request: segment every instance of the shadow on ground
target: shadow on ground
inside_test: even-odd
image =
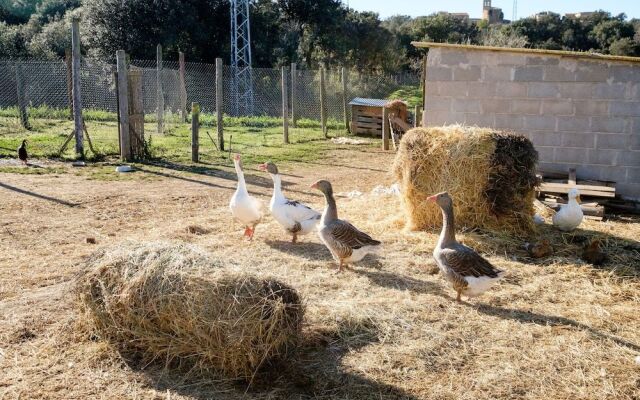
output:
[[[271,366],[268,372],[259,372],[252,382],[239,382],[231,383],[227,381],[215,382],[215,378],[184,379],[184,374],[177,371],[154,369],[143,371],[149,381],[149,385],[161,392],[171,392],[201,400],[208,399],[291,399],[308,398],[363,399],[395,399],[418,400],[417,397],[395,386],[374,381],[342,367],[342,358],[351,351],[356,351],[378,341],[378,333],[372,325],[364,321],[351,321],[340,325],[335,329],[316,329],[305,332],[302,341],[295,355],[290,360]],[[129,364],[134,369],[139,370],[139,366]]]
[[[324,244],[315,242],[307,241],[307,237],[303,236],[298,243],[291,243],[291,241],[279,240],[266,240],[263,242],[273,249],[281,252],[297,256],[308,260],[317,261],[326,259],[327,263],[334,261],[331,254]]]
[[[504,319],[513,320],[525,323],[529,323],[543,326],[562,327],[568,327],[588,332],[595,337],[606,340],[609,340],[634,351],[640,352],[640,345],[598,330],[590,326],[565,317],[535,313],[530,311],[498,307],[485,304],[479,304],[475,307],[479,312]]]
[[[139,167],[136,169],[142,172],[164,177],[177,179],[193,183],[201,184],[207,186],[235,190],[237,180],[237,176],[235,172],[213,167],[213,163],[209,166],[201,165],[189,165],[176,163],[168,161],[154,161],[141,164],[178,172],[184,172],[199,175],[213,177],[229,181],[231,186],[219,185],[203,180],[192,178],[186,176]],[[248,185],[257,186],[266,189],[271,189],[273,186],[273,182],[268,174],[255,171],[261,175],[254,175],[251,170],[245,170],[245,180]],[[283,179],[282,182],[282,188],[286,191],[293,193],[300,193],[316,197],[320,197],[320,195],[311,191],[303,191],[292,189],[293,182]],[[297,177],[296,175],[280,174],[284,177]],[[263,192],[256,192],[250,190],[250,193],[259,194],[266,194]]]

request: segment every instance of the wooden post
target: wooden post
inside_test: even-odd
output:
[[[72,90],[73,86],[72,79],[72,60],[71,51],[68,47],[65,51],[65,57],[67,86],[67,90],[69,109],[70,112],[69,117],[70,121],[74,119],[73,104],[73,95]]]
[[[282,80],[282,105],[283,127],[283,141],[285,144],[289,144],[288,127],[289,118],[288,111],[288,95],[287,74],[287,70],[284,66],[281,68]]]
[[[162,47],[159,43],[156,50],[157,66],[157,134],[163,134],[164,128],[163,120],[164,112],[164,100],[162,84],[162,71],[163,67],[162,58]]]
[[[128,69],[125,50],[118,50],[116,54],[117,62],[118,105],[120,129],[120,152],[122,161],[127,161],[131,159],[131,151],[129,129],[128,76]]]
[[[427,64],[428,60],[426,54],[423,59],[422,78],[422,108],[424,110],[426,106],[426,89],[427,69]]]
[[[17,61],[16,66],[16,84],[18,103],[18,107],[21,124],[25,129],[29,130],[30,126],[28,120],[28,115],[27,111],[25,90],[21,63]]]
[[[193,101],[191,108],[191,141],[192,161],[197,163],[199,160],[199,120],[200,108],[199,103]]]
[[[291,114],[292,124],[295,129],[297,122],[296,103],[297,99],[296,92],[297,68],[297,63],[291,63],[291,101],[290,99],[291,105]]]
[[[216,110],[217,132],[217,136],[219,148],[220,151],[224,151],[223,120],[223,66],[221,58],[217,58],[215,63],[216,67]]]
[[[342,67],[341,70],[342,85],[343,99],[343,119],[346,130],[348,134],[350,132],[348,115],[347,100],[347,75],[344,67]]]
[[[390,131],[389,120],[388,109],[385,107],[383,107],[383,114],[382,119],[383,117],[382,126],[382,134],[383,150],[389,150],[389,143]]]
[[[128,85],[129,139],[129,143],[131,151],[131,158],[144,158],[145,154],[144,125],[144,112],[143,91],[142,70],[138,69],[130,69],[127,71],[128,77]]]
[[[84,128],[82,118],[81,87],[80,70],[80,63],[81,59],[80,46],[79,19],[77,18],[73,18],[72,23],[72,81],[74,125],[76,145],[75,144],[76,154],[80,159],[84,158],[84,147],[83,143],[84,135]]]
[[[325,90],[325,72],[323,67],[320,68],[320,100],[321,122],[321,126],[324,138],[328,137],[327,133],[326,121],[325,98],[326,95]]]
[[[569,172],[568,183],[569,185],[576,186],[577,184],[576,173],[576,169],[574,168],[569,168]]]
[[[184,123],[186,122],[187,110],[187,96],[185,76],[185,58],[183,52],[179,52],[179,69],[180,91],[180,98],[181,118],[181,122]]]
[[[419,106],[417,105],[415,106],[414,107],[414,127],[418,127],[419,125],[418,121],[419,117]]]

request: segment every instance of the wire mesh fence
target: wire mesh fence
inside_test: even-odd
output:
[[[371,75],[351,71],[329,70],[324,72],[324,91],[321,84],[321,71],[296,69],[293,76],[291,68],[285,68],[284,75],[288,92],[288,115],[292,132],[308,130],[320,131],[322,104],[326,113],[327,127],[337,134],[346,132],[346,121],[350,121],[350,107],[345,105],[355,97],[387,99],[397,89],[408,86],[419,87],[419,75],[406,73],[393,76]],[[130,60],[130,68],[141,70],[143,104],[147,133],[169,133],[188,124],[190,107],[193,102],[199,103],[204,123],[214,124],[218,106],[216,102],[216,66],[212,64],[185,62],[182,71],[179,61],[164,61],[159,64],[154,60]],[[71,79],[70,64],[64,61],[14,60],[0,60],[0,116],[18,116],[21,104],[27,110],[28,118],[71,119]],[[279,69],[253,68],[250,75],[250,101],[239,92],[234,70],[229,66],[222,66],[223,102],[221,111],[225,117],[225,124],[276,128],[282,125],[283,71]],[[81,94],[84,117],[89,127],[100,121],[105,132],[93,140],[117,153],[118,145],[116,66],[103,61],[85,58],[81,64]],[[164,125],[156,124],[161,117]]]

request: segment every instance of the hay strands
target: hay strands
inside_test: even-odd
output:
[[[540,172],[539,175],[541,182],[536,190],[541,193],[567,194],[571,188],[577,188],[582,196],[605,198],[615,198],[615,190],[614,183],[610,182],[595,181],[589,180],[577,180],[575,169],[570,169],[567,178],[563,179],[556,179],[559,174],[551,172]]]

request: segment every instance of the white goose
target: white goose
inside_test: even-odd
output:
[[[242,223],[245,227],[244,235],[251,240],[253,237],[256,225],[260,222],[263,216],[262,210],[263,206],[262,202],[248,193],[245,182],[240,155],[236,154],[234,157],[234,164],[238,179],[237,189],[231,199],[229,205],[235,219]]]
[[[274,183],[274,188],[272,197],[270,203],[270,210],[273,216],[280,225],[287,231],[292,234],[292,243],[296,243],[299,235],[305,235],[314,230],[321,217],[320,213],[297,201],[292,201],[286,198],[282,192],[281,187],[281,178],[277,166],[270,161],[259,166],[260,169],[269,173]]]
[[[569,189],[568,198],[568,203],[562,205],[559,211],[553,216],[552,221],[554,226],[563,231],[572,231],[580,225],[583,219],[583,212],[578,202],[579,198],[579,191],[575,188]]]

